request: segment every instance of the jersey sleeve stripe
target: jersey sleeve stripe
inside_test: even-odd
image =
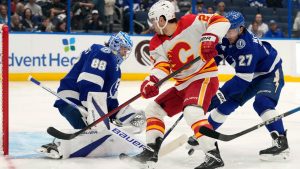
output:
[[[94,74],[93,74],[86,72],[82,72],[79,76],[77,80],[77,82],[79,82],[83,80],[99,85],[102,89],[103,88],[104,82],[103,78]]]
[[[64,98],[72,98],[78,100],[79,100],[79,93],[75,91],[71,90],[63,90],[59,92],[58,91],[58,95]]]

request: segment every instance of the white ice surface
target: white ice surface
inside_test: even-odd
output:
[[[54,126],[60,129],[70,127],[66,121],[52,105],[56,98],[51,94],[29,82],[10,82],[10,134],[11,132],[10,142],[11,156],[5,158],[0,156],[0,169],[76,169],[87,168],[92,169],[97,168],[108,169],[130,169],[132,167],[115,157],[107,158],[78,158],[63,160],[54,160],[41,157],[35,154],[33,150],[41,144],[51,141],[51,137],[47,136],[46,131],[47,127]],[[300,138],[299,134],[300,128],[300,111],[284,119],[285,126],[288,130],[288,138],[291,151],[291,160],[288,162],[263,162],[259,160],[258,155],[259,150],[269,147],[271,144],[271,139],[266,129],[262,128],[229,142],[218,142],[225,165],[224,169],[292,169],[299,168],[300,164]],[[232,134],[250,127],[261,122],[261,120],[254,111],[252,107],[253,99],[243,107],[240,108],[228,118],[225,124],[221,127],[220,131],[227,134]],[[187,152],[183,146],[175,151],[159,160],[157,168],[163,169],[167,168],[174,169],[192,169],[200,164],[204,158],[202,152],[196,152],[192,157],[188,157]],[[277,108],[282,113],[294,108],[300,106],[300,98],[299,83],[287,83],[282,92],[280,102]],[[119,91],[119,98],[121,103],[129,99],[138,93],[140,82],[122,82]],[[170,141],[183,133],[192,134],[191,130],[186,124],[184,120],[182,120],[168,138],[166,142]],[[132,104],[138,108],[145,108],[148,101],[144,99],[139,99]],[[53,90],[57,88],[59,82],[42,82]],[[166,124],[167,128],[171,126],[178,116],[171,119],[166,118]],[[173,84],[169,83],[162,88],[162,91]],[[141,139],[145,135],[139,135]]]

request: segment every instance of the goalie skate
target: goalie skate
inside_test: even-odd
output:
[[[57,159],[61,159],[62,157],[59,153],[58,148],[58,144],[57,146],[58,142],[57,144],[53,142],[53,143],[46,144],[41,146],[41,147],[37,149],[37,152],[42,153],[48,157],[50,158]]]

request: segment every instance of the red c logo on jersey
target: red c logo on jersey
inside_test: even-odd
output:
[[[181,49],[182,51],[183,49],[186,54],[191,48],[191,46],[187,43],[182,41],[177,43],[176,43],[173,48],[171,48],[168,52],[168,56],[170,60],[171,65],[173,70],[176,70],[182,66],[182,65],[191,61],[194,59],[194,54],[192,54],[188,56],[180,56]]]

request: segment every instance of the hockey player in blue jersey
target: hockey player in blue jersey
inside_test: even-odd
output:
[[[58,89],[58,94],[62,97],[66,98],[86,110],[87,114],[76,109],[62,100],[57,100],[54,105],[67,120],[74,129],[82,129],[102,116],[93,110],[92,97],[105,113],[109,112],[119,106],[117,96],[121,75],[120,65],[129,55],[132,49],[133,43],[129,36],[125,32],[120,32],[111,36],[108,42],[105,46],[97,44],[93,44],[88,50],[82,52],[78,61],[64,78],[60,81],[60,85]],[[48,156],[54,158],[84,157],[87,156],[104,156],[117,155],[126,151],[131,153],[127,145],[122,142],[118,143],[114,137],[107,130],[101,122],[97,127],[71,140],[55,140],[55,142],[42,146],[38,151],[43,153]],[[145,117],[143,111],[137,110],[130,106],[127,106],[114,115],[110,117],[110,120],[119,126],[126,126],[138,132],[145,126]]]
[[[225,60],[234,68],[236,73],[234,77],[225,83],[218,91],[212,100],[209,110],[211,110],[209,121],[212,126],[216,129],[222,125],[230,114],[237,108],[242,105],[250,99],[255,97],[253,105],[255,110],[264,122],[265,121],[279,114],[275,109],[279,99],[281,91],[284,85],[284,81],[282,67],[282,61],[276,50],[267,42],[260,40],[247,30],[245,26],[244,18],[240,12],[230,11],[224,16],[230,21],[231,26],[225,37],[217,47],[218,55],[215,59],[218,64],[223,60]],[[275,161],[273,160],[286,160],[289,154],[289,148],[286,135],[282,120],[281,119],[266,126],[273,140],[273,146],[259,152],[260,158],[263,160]]]

